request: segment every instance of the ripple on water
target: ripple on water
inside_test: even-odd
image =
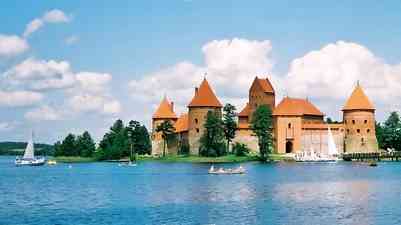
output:
[[[349,164],[313,165],[286,164],[266,165],[255,163],[244,164],[249,173],[242,176],[210,176],[205,173],[210,165],[204,164],[158,163],[143,163],[134,168],[123,168],[111,163],[94,163],[74,165],[73,169],[68,169],[67,165],[60,164],[54,167],[26,168],[16,168],[9,162],[12,158],[0,157],[0,224],[14,225],[19,224],[58,224],[62,225],[107,224],[230,224],[359,224],[396,224],[401,222],[401,164],[384,164],[374,169]]]

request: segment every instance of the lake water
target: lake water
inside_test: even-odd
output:
[[[59,164],[55,166],[34,167],[13,167],[13,157],[0,157],[0,225],[38,224],[43,225],[51,224],[70,225],[93,224],[209,224],[322,224],[326,225],[337,224],[401,224],[401,163],[381,163],[375,168],[349,163],[325,164],[278,164],[270,165],[255,163],[242,164],[248,171],[246,175],[219,176],[206,174],[210,165],[202,164],[144,162],[135,167],[121,167],[112,163],[96,163],[74,164],[69,169],[67,164]],[[237,166],[237,164],[224,164],[224,166]]]

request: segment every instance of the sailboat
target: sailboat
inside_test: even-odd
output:
[[[334,140],[329,124],[328,126],[328,154],[329,158],[334,160],[337,161],[338,159],[338,153]]]
[[[327,155],[320,152],[320,153],[316,154],[311,143],[310,147],[310,152],[302,152],[295,155],[295,161],[298,162],[334,162],[338,160],[338,154],[334,140],[329,124],[328,127],[328,137],[327,135],[328,141],[328,153]]]
[[[23,157],[17,157],[15,161],[15,165],[18,166],[41,166],[45,164],[46,160],[44,157],[35,157],[34,152],[33,133],[31,133],[31,136],[27,144]]]

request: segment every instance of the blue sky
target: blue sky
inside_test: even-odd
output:
[[[397,90],[401,85],[400,77],[401,47],[401,4],[397,1],[238,1],[187,0],[109,1],[38,1],[31,3],[21,1],[2,1],[0,9],[0,35],[7,37],[16,36],[27,45],[26,49],[17,48],[11,53],[0,50],[0,72],[3,80],[0,89],[5,97],[16,92],[29,91],[29,96],[34,98],[34,105],[24,102],[20,104],[0,103],[0,140],[24,140],[31,128],[37,130],[38,141],[53,142],[69,132],[81,132],[87,128],[98,139],[116,118],[135,119],[149,125],[150,114],[164,93],[177,102],[179,112],[185,111],[185,102],[190,100],[193,88],[206,72],[222,101],[235,103],[239,108],[245,105],[248,82],[256,75],[263,76],[267,74],[274,84],[279,98],[286,94],[296,97],[309,97],[325,114],[341,120],[340,109],[358,79],[378,108],[377,116],[380,121],[390,110],[399,110],[397,99],[401,94]],[[30,82],[47,82],[50,75],[41,73],[58,73],[62,62],[67,62],[69,66],[63,73],[68,77],[74,77],[83,72],[91,72],[90,76],[80,75],[78,81],[49,88],[32,88]],[[25,61],[24,68],[45,65],[53,70],[32,71],[30,78],[23,78],[15,68]],[[36,18],[44,22],[41,27],[24,38],[27,25]],[[63,18],[46,19],[45,13],[57,10],[65,14]],[[85,101],[99,101],[94,107],[83,108],[73,104],[73,98],[85,106]],[[88,88],[85,84],[98,85],[96,90]],[[99,76],[105,81],[101,84],[94,82]],[[233,85],[226,81],[234,80]],[[42,96],[35,99],[36,93]],[[9,79],[14,82],[10,87]],[[375,79],[384,80],[378,83]]]

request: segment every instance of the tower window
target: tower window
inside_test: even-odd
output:
[[[200,129],[199,131],[199,128],[196,128],[196,132],[199,133]]]
[[[367,120],[364,120],[364,123],[367,124]]]
[[[195,119],[195,123],[198,124],[198,119]]]
[[[361,138],[361,142],[364,142],[364,138]]]
[[[291,128],[291,123],[288,123],[288,128]]]
[[[355,120],[352,120],[352,124],[355,124]]]
[[[367,133],[370,133],[370,129],[367,129]]]
[[[360,133],[360,129],[357,129],[357,133]]]
[[[345,124],[347,124],[347,120],[345,120]]]
[[[350,132],[349,128],[348,130],[347,128],[347,134],[351,133]]]

